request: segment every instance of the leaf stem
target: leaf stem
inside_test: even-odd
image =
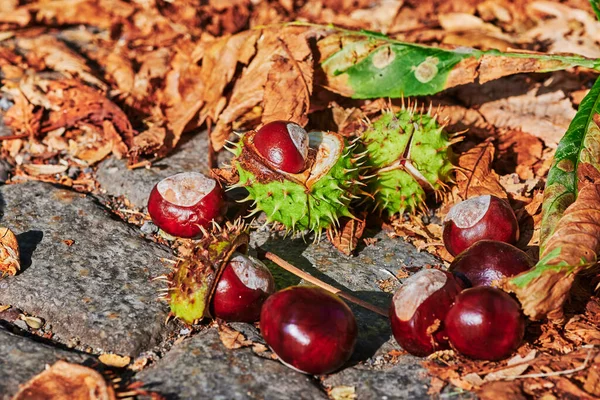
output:
[[[267,259],[273,262],[280,267],[293,274],[305,280],[346,300],[383,316],[388,317],[387,311],[372,304],[362,300],[354,296],[332,286],[320,280],[292,265],[275,254],[260,248],[257,248],[259,254],[259,258],[263,259]]]

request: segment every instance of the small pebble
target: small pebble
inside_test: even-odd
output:
[[[7,97],[0,97],[0,109],[3,109],[1,110],[6,111],[14,105],[14,103],[6,98]]]
[[[179,333],[181,335],[187,335],[192,331],[188,328],[182,328]]]
[[[147,234],[154,234],[158,232],[159,228],[153,223],[149,221],[144,222],[144,223],[140,229],[142,233]]]
[[[14,322],[14,325],[23,330],[28,331],[29,329],[29,328],[26,322],[22,320],[19,319]]]
[[[91,167],[87,167],[82,171],[86,174],[91,174],[93,172],[93,168]]]

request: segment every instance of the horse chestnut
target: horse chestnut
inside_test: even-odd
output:
[[[354,315],[348,306],[337,296],[317,287],[307,286],[293,286],[280,291],[269,297],[263,306],[260,319],[260,329],[265,341],[277,355],[283,363],[301,372],[311,374],[325,374],[336,370],[343,366],[353,352],[357,337],[357,326]]]
[[[444,221],[443,240],[447,250],[454,256],[460,253],[478,241],[486,239],[500,241],[513,244],[519,239],[519,229],[517,219],[509,204],[496,196],[488,195],[482,195],[462,201],[451,208]]]
[[[225,268],[217,284],[212,301],[212,312],[214,316],[228,321],[255,322],[260,318],[261,307],[268,296],[274,292],[275,285],[273,276],[263,263],[253,258],[239,253],[235,253]]]
[[[503,242],[488,240],[483,240],[477,242],[461,253],[456,257],[449,267],[449,271],[462,279],[466,279],[471,286],[491,286],[494,281],[498,281],[504,278],[514,276],[528,270],[533,266],[533,262],[526,253],[512,245]]]
[[[190,238],[197,236],[203,227],[207,227],[212,220],[219,220],[226,210],[223,192],[215,180],[196,172],[184,172],[166,178],[155,185],[151,192],[148,203],[148,211],[154,223],[165,232],[174,236]]]
[[[292,122],[282,121],[273,121],[262,126],[256,133],[253,138],[253,144],[257,151],[261,155],[272,165],[277,169],[289,173],[301,173],[305,168],[308,155],[309,141],[308,134],[304,128]]]
[[[517,349],[523,339],[525,327],[525,320],[518,303],[506,293],[496,288],[481,286],[476,288],[466,289],[457,296],[454,304],[446,316],[445,325],[448,338],[453,348],[462,354],[475,359],[492,360],[499,360],[505,358]]]
[[[393,334],[396,340],[403,349],[416,356],[426,356],[436,351],[450,348],[449,347],[442,323],[455,298],[462,289],[462,287],[452,274],[435,269],[425,269],[408,278],[394,295],[389,310],[389,315]]]

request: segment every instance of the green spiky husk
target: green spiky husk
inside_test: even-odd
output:
[[[245,167],[239,160],[243,151],[250,151],[242,138],[233,153],[237,155],[232,164],[239,174],[239,185],[246,188],[249,194],[248,199],[254,201],[255,211],[264,211],[269,222],[277,222],[294,231],[310,230],[319,233],[324,229],[337,224],[340,217],[352,217],[349,206],[357,186],[358,173],[350,146],[346,146],[338,160],[319,180],[308,187],[299,181],[292,179],[287,174],[271,170],[272,175],[267,179],[259,179],[258,174]],[[263,164],[264,168],[271,168]]]
[[[428,192],[440,191],[449,179],[453,170],[450,142],[447,134],[434,117],[419,113],[411,108],[404,108],[397,113],[387,111],[383,112],[380,118],[370,125],[360,138],[366,153],[366,165],[372,178],[368,184],[368,192],[373,195],[376,207],[390,215],[417,210],[424,207],[426,197]]]
[[[223,228],[215,229],[196,244],[189,255],[178,262],[174,270],[168,277],[168,295],[167,299],[170,305],[171,313],[185,322],[191,324],[206,317],[210,317],[210,302],[222,271],[235,251],[247,253],[249,238],[247,232],[247,227],[240,223],[228,224]]]

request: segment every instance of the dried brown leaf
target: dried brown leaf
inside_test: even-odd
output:
[[[515,171],[523,181],[534,177],[533,166],[541,160],[543,153],[543,145],[541,140],[527,133],[518,130],[516,131],[508,131],[498,136],[498,161],[495,163],[497,170],[509,172]]]
[[[69,400],[73,399],[86,400],[116,400],[115,392],[112,388],[97,371],[83,366],[62,361],[58,361],[43,372],[33,378],[21,387],[17,394],[13,398],[13,400],[47,399],[58,400]]]
[[[487,121],[498,129],[503,128],[522,131],[543,140],[545,145],[555,149],[567,129],[576,112],[571,103],[570,99],[560,90],[542,94],[540,88],[529,89],[526,94],[519,94],[486,102],[479,107],[479,111]],[[496,85],[497,90],[506,85],[505,81]],[[519,82],[515,80],[510,82]]]
[[[285,43],[296,61],[301,61],[304,47],[309,36],[315,33],[310,28],[295,26],[286,26],[275,28],[269,28],[261,31],[261,36],[258,42],[256,54],[240,78],[236,81],[231,94],[229,102],[221,114],[218,122],[211,136],[211,142],[215,150],[220,150],[229,136],[232,123],[250,111],[256,106],[261,106],[265,99],[264,94],[270,72],[276,57],[289,57],[281,41]]]
[[[68,170],[68,165],[61,165],[39,164],[25,164],[21,166],[28,175],[32,176],[51,175],[60,174]]]
[[[509,360],[508,361],[506,366],[510,368],[504,368],[500,370],[496,371],[490,373],[485,376],[484,381],[487,382],[501,380],[509,380],[513,379],[518,376],[523,374],[530,366],[530,362],[534,360],[538,351],[532,349],[528,354],[523,357],[516,355]]]
[[[598,184],[589,184],[580,189],[577,200],[566,209],[551,237],[547,240],[541,257],[543,264],[535,269],[536,274],[526,273],[506,282],[506,289],[515,293],[519,299],[525,314],[533,319],[537,319],[546,316],[552,319],[561,320],[563,316],[563,305],[568,298],[571,287],[578,272],[596,263],[597,255],[600,250],[600,183]],[[521,282],[523,276],[528,277],[526,281]]]
[[[347,255],[351,255],[357,247],[359,240],[362,236],[366,226],[366,222],[365,218],[356,219],[350,218],[343,218],[340,222],[339,228],[329,228],[327,231],[327,236],[330,241],[338,250]]]
[[[312,92],[313,74],[313,59],[311,50],[305,38],[291,41],[296,37],[292,36],[288,38],[280,38],[280,42],[286,55],[276,55],[271,60],[273,64],[268,74],[264,94],[262,123],[277,120],[289,120],[304,126],[308,121],[308,113],[310,106],[310,97]]]
[[[50,35],[43,35],[33,38],[20,38],[17,43],[21,50],[26,52],[26,57],[30,65],[35,65],[41,70],[48,68],[64,74],[68,76],[77,76],[87,83],[91,84],[104,90],[107,86],[100,80],[92,74],[92,70],[87,64],[86,59],[69,48],[66,44],[55,37]]]
[[[244,335],[240,332],[231,328],[224,323],[218,323],[219,336],[224,346],[228,349],[236,349],[244,347],[250,346],[254,343],[251,341],[246,339]]]
[[[204,82],[210,82],[210,85],[205,85],[203,91],[198,94],[205,104],[200,114],[200,124],[208,118],[212,121],[216,121],[223,110],[226,101],[224,89],[232,80],[236,71],[238,64],[247,65],[250,60],[254,55],[256,42],[261,34],[259,30],[251,30],[232,36],[226,36],[210,43],[205,46],[202,61],[201,80]]]
[[[8,228],[0,227],[0,275],[15,275],[20,269],[20,253],[17,239],[14,233]]]
[[[484,385],[477,393],[478,397],[482,400],[496,400],[501,399],[522,400],[526,400],[527,397],[523,391],[522,384],[520,381],[505,382],[501,381],[496,381]]]
[[[478,195],[489,194],[497,196],[501,198],[507,198],[506,194],[499,182],[499,177],[492,169],[492,163],[494,159],[495,149],[492,140],[489,139],[461,155],[458,161],[459,168],[456,175],[457,184],[460,192],[460,196],[464,199]]]

